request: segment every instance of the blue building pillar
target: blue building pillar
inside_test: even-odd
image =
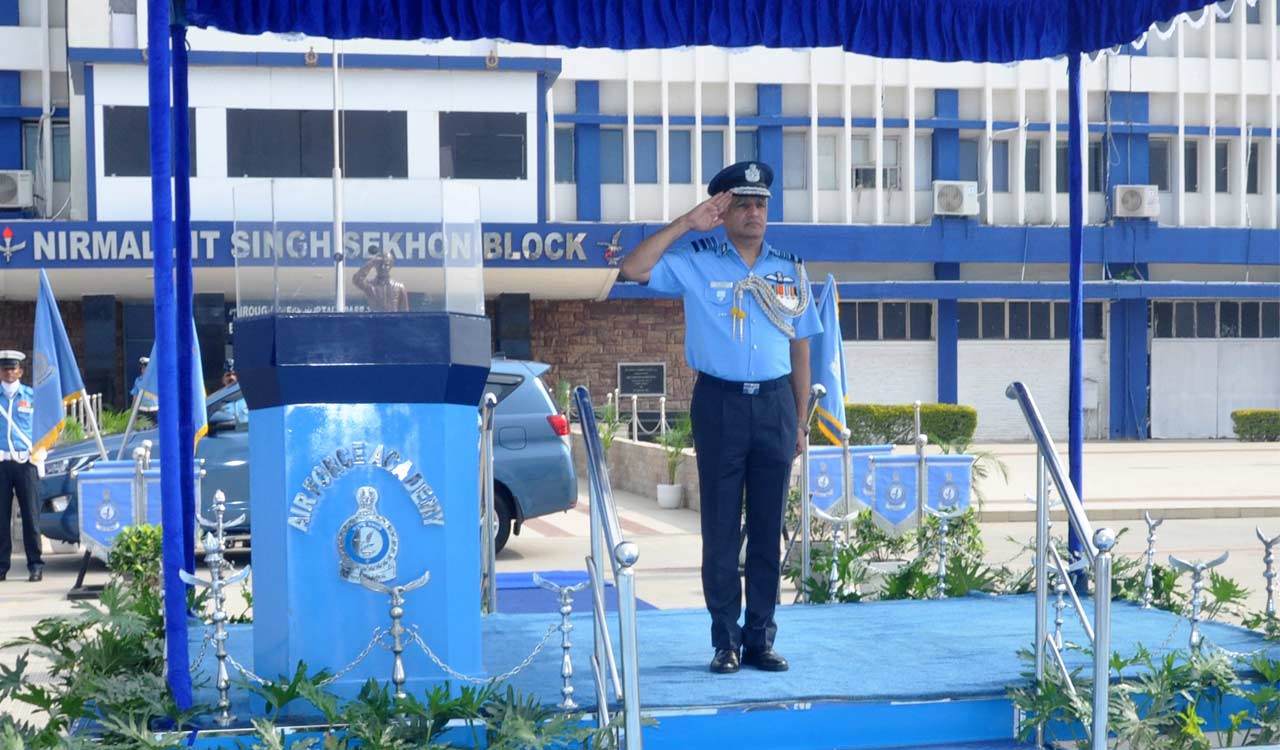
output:
[[[934,180],[960,180],[959,163],[959,128],[954,126],[946,127],[941,123],[934,128],[931,140],[931,172]],[[939,89],[934,91],[935,105],[935,120],[958,120],[958,90],[950,89]]]
[[[574,162],[577,221],[597,221],[601,218],[600,128],[597,123],[576,123],[574,130],[575,157]],[[577,114],[599,115],[599,83],[595,81],[577,81],[576,86]],[[551,170],[555,165],[548,165]]]
[[[759,158],[774,170],[773,194],[769,201],[768,221],[783,221],[784,198],[782,188],[784,164],[784,157],[782,127],[778,125],[766,125],[758,127],[758,138]],[[757,114],[762,117],[778,117],[782,115],[782,87],[778,84],[757,84]]]
[[[20,169],[22,165],[22,120],[15,114],[0,115],[0,169]],[[0,109],[11,108],[15,109],[21,106],[20,71],[0,71]],[[0,26],[15,26],[19,24],[18,0],[0,0]]]
[[[1110,303],[1110,387],[1109,434],[1112,439],[1145,439],[1149,437],[1148,426],[1149,402],[1148,398],[1149,378],[1149,326],[1148,299],[1116,299]],[[1141,278],[1147,278],[1146,264],[1139,264],[1137,268],[1129,264],[1111,264],[1110,271],[1114,275],[1135,269]]]
[[[1110,96],[1110,119],[1112,124],[1109,144],[1104,139],[1104,153],[1108,154],[1109,168],[1105,174],[1104,190],[1110,197],[1112,185],[1135,184],[1146,184],[1150,182],[1150,155],[1148,134],[1135,132],[1132,125],[1143,125],[1149,123],[1149,97],[1148,93],[1112,92]]]
[[[958,402],[958,325],[957,302],[953,299],[944,300],[940,299],[937,303],[937,402],[954,404]],[[958,263],[934,263],[934,276],[937,281],[954,281],[960,279],[960,268]]]

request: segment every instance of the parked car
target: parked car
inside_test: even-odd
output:
[[[559,414],[540,376],[550,368],[544,363],[495,358],[484,390],[499,398],[494,418],[496,543],[501,551],[512,532],[519,534],[524,520],[570,509],[577,503],[577,482],[570,451],[568,420]],[[248,437],[249,422],[239,384],[234,383],[211,394],[206,400],[209,434],[199,442],[195,456],[204,460],[205,475],[202,484],[202,514],[211,519],[213,493],[221,488],[227,500],[226,518],[231,520],[243,514],[246,521],[228,530],[234,543],[247,544],[250,531]],[[87,469],[99,455],[92,439],[54,448],[47,457],[45,477],[39,483],[40,530],[45,536],[71,543],[79,542],[78,501],[73,473]],[[126,457],[146,439],[153,442],[153,455],[158,455],[158,430],[152,429],[132,434]],[[110,457],[115,457],[124,435],[107,435],[103,441]]]

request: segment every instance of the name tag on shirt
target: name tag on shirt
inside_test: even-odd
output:
[[[711,297],[717,302],[724,302],[729,300],[733,287],[733,282],[723,281],[713,281],[709,283]]]

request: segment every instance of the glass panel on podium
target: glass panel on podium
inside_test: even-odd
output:
[[[232,237],[232,250],[235,296],[235,320],[271,314],[275,311],[276,289],[276,263],[274,255],[275,197],[275,180],[248,180],[232,189],[233,224]]]

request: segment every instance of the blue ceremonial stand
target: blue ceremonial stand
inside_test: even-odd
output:
[[[490,364],[489,321],[482,316],[442,313],[281,314],[238,320],[234,331],[238,375],[250,412],[250,470],[254,583],[253,672],[266,679],[293,673],[300,660],[312,671],[338,673],[364,654],[375,634],[391,630],[389,587],[410,585],[429,572],[428,582],[404,594],[403,627],[417,632],[434,653],[455,671],[482,677],[477,410]],[[349,697],[370,677],[389,684],[394,668],[389,634],[329,689]],[[405,690],[415,692],[446,678],[408,634],[404,637]]]

